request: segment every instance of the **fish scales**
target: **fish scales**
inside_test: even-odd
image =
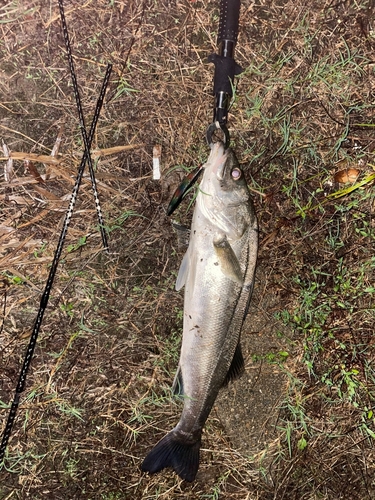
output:
[[[254,280],[258,243],[258,229],[256,215],[244,177],[232,149],[225,150],[222,143],[214,143],[212,147],[210,156],[204,167],[204,173],[194,212],[188,249],[182,262],[176,284],[176,290],[185,286],[183,335],[179,366],[173,386],[180,386],[184,397],[184,406],[180,420],[176,427],[160,441],[144,460],[141,469],[154,473],[166,467],[172,467],[184,480],[193,481],[198,469],[202,429],[220,389],[228,380],[236,377],[243,367],[243,360],[239,344],[241,329],[249,306]]]

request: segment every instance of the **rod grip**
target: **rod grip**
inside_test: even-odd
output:
[[[220,11],[220,17],[218,35],[217,42],[219,46],[224,40],[232,41],[236,45],[238,34],[239,21],[240,7],[240,0],[221,0]]]

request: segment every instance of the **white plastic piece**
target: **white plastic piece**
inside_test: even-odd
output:
[[[160,180],[161,176],[160,165],[161,149],[161,145],[155,145],[153,148],[153,179],[156,180]]]

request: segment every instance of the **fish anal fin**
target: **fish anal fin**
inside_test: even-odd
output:
[[[175,431],[171,431],[148,453],[141,466],[142,471],[151,473],[155,473],[165,468],[169,467],[173,468],[180,477],[185,480],[191,482],[195,479],[199,465],[199,456],[201,441],[199,440],[193,443],[185,443],[177,436]]]
[[[245,365],[240,343],[238,343],[234,355],[233,359],[225,379],[223,383],[223,387],[227,386],[229,382],[234,380],[242,375],[245,369]]]
[[[225,236],[218,238],[214,239],[213,243],[216,256],[218,260],[221,270],[225,276],[233,281],[242,285],[243,283],[243,274],[238,260],[230,244]]]

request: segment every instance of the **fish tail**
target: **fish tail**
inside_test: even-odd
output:
[[[155,473],[167,467],[172,467],[180,477],[185,480],[191,482],[195,479],[199,465],[199,455],[201,443],[200,439],[193,443],[183,443],[173,430],[171,431],[151,450],[142,463],[141,468],[144,472]]]

